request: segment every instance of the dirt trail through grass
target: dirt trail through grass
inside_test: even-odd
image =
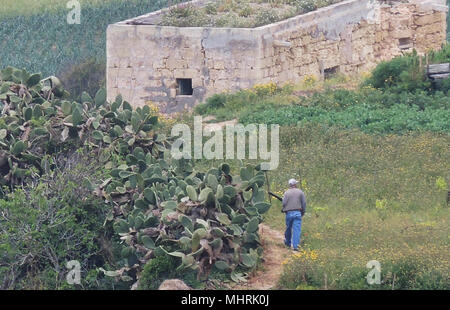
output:
[[[282,263],[292,252],[284,246],[284,235],[280,232],[271,228],[264,224],[260,224],[259,229],[259,233],[264,251],[261,265],[250,277],[246,283],[237,285],[232,289],[237,290],[264,290],[275,289],[277,286],[278,280],[282,272]],[[215,117],[209,116],[203,120],[209,123],[204,126],[204,130],[212,132],[219,130],[223,130],[227,125],[236,125],[239,121],[236,119],[222,122],[214,123]]]
[[[263,261],[260,267],[249,277],[248,282],[234,287],[235,290],[263,290],[276,289],[278,281],[283,269],[282,262],[291,254],[291,250],[285,247],[283,242],[284,238],[282,233],[271,228],[264,224],[260,224],[259,232],[264,250],[263,255]]]

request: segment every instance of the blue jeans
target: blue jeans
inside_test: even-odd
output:
[[[286,223],[285,242],[286,246],[291,246],[291,243],[294,249],[298,249],[298,246],[300,242],[301,228],[302,220],[302,216],[300,211],[290,211],[286,213]]]

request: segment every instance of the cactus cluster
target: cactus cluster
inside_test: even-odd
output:
[[[110,176],[100,184],[88,184],[93,192],[112,207],[104,223],[111,222],[121,249],[120,257],[117,264],[121,269],[114,271],[103,270],[107,276],[115,276],[124,281],[138,280],[143,266],[150,260],[160,255],[169,255],[179,258],[179,270],[189,269],[196,270],[199,277],[206,276],[214,268],[228,274],[235,281],[241,281],[245,272],[254,269],[262,250],[258,233],[258,226],[270,205],[265,202],[264,173],[259,166],[242,166],[238,175],[232,175],[228,163],[205,172],[196,171],[192,161],[182,159],[177,161],[170,156],[170,144],[165,136],[157,133],[157,119],[148,106],[135,109],[119,95],[112,104],[107,102],[105,90],[100,89],[93,99],[86,93],[82,93],[82,102],[67,101],[68,95],[56,77],[43,78],[38,74],[30,74],[23,70],[8,67],[0,72],[0,173],[2,186],[14,187],[26,183],[29,178],[35,178],[53,168],[56,154],[69,153],[81,148],[96,154]]]
[[[123,100],[118,96],[114,102],[110,104],[106,102],[106,90],[100,89],[93,99],[88,93],[83,93],[81,102],[74,102],[67,100],[69,94],[63,88],[59,79],[53,76],[43,79],[40,74],[30,74],[24,70],[9,67],[0,71],[0,182],[0,186],[14,186],[26,183],[26,179],[34,173],[39,175],[52,167],[52,161],[53,155],[63,152],[72,152],[79,147],[89,147],[91,152],[97,152],[101,158],[107,159],[111,153],[126,154],[136,146],[143,148],[154,156],[159,156],[159,147],[163,149],[166,145],[162,138],[151,132],[157,122],[157,116],[152,115],[148,107],[133,110],[130,104]]]
[[[146,161],[144,153],[138,148],[135,154],[129,159],[127,164],[111,173],[112,177],[105,191],[116,203],[115,214],[110,217],[115,219],[114,228],[123,241],[122,256],[126,268],[139,267],[158,255],[169,255],[181,258],[178,270],[191,269],[196,270],[199,277],[206,276],[214,267],[229,274],[233,280],[238,281],[242,276],[241,270],[252,270],[256,265],[261,252],[258,228],[263,215],[271,206],[265,202],[265,193],[262,187],[264,183],[264,173],[257,167],[249,166],[241,168],[239,176],[231,176],[229,165],[224,163],[220,167],[211,169],[207,173],[196,172],[188,162],[150,158]]]

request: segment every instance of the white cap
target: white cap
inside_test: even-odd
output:
[[[288,182],[290,186],[293,186],[298,184],[298,181],[294,179],[290,179]]]

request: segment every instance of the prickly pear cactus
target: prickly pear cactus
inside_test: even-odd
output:
[[[140,267],[160,253],[180,258],[179,270],[188,269],[197,270],[199,277],[207,274],[213,267],[230,275],[232,279],[238,281],[241,274],[238,270],[251,270],[256,267],[261,250],[258,229],[263,214],[269,209],[270,205],[264,201],[265,197],[263,188],[264,178],[263,172],[252,166],[242,168],[239,176],[230,176],[230,168],[226,163],[205,173],[196,172],[186,161],[168,161],[151,157],[146,161],[144,154],[139,152],[136,159],[112,172],[112,177],[105,189],[105,196],[116,204],[114,216],[114,228],[123,242],[122,257],[126,268]]]
[[[151,115],[149,107],[140,108],[133,110],[128,102],[123,102],[119,95],[112,104],[106,103],[106,93],[104,89],[99,90],[94,99],[87,94],[83,92],[82,102],[74,102],[67,100],[69,95],[63,88],[60,81],[55,77],[42,78],[39,74],[30,74],[23,70],[8,67],[0,72],[0,185],[13,187],[25,183],[27,178],[33,175],[38,175],[52,166],[51,157],[62,149],[71,152],[80,147],[88,147],[90,152],[96,152],[105,163],[111,154],[116,153],[133,158],[131,151],[138,147],[152,156],[159,156],[160,150],[165,149],[166,143],[164,137],[151,133],[157,123],[157,116]]]
[[[179,270],[196,270],[199,277],[207,276],[213,268],[226,273],[235,281],[242,281],[245,271],[252,270],[257,264],[261,251],[258,226],[270,206],[265,201],[263,172],[257,167],[249,166],[240,168],[239,175],[232,175],[229,165],[223,164],[206,172],[196,171],[191,162],[184,160],[174,160],[169,155],[170,145],[165,136],[157,133],[157,119],[148,106],[135,109],[119,95],[112,103],[107,102],[105,89],[99,90],[93,99],[88,93],[83,93],[81,102],[71,102],[57,77],[42,78],[39,74],[30,74],[23,70],[8,67],[0,72],[0,185],[13,189],[53,168],[52,157],[62,150],[69,153],[82,148],[98,156],[111,176],[100,184],[90,184],[93,191],[112,207],[104,223],[112,222],[121,247],[119,270],[109,271],[102,269],[107,276],[113,276],[125,281],[138,280],[143,266],[157,255],[169,255],[179,259]]]

